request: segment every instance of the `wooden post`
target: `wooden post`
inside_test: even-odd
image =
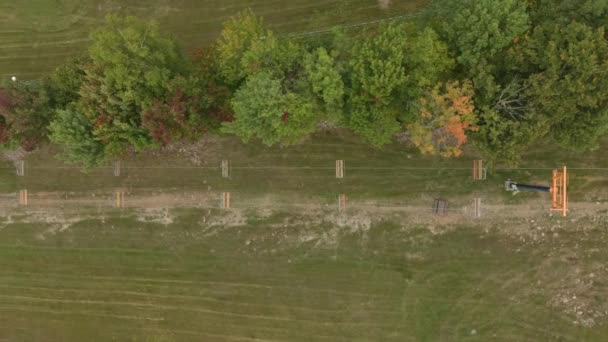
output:
[[[19,206],[28,206],[28,190],[24,189],[26,190],[20,190],[19,193]]]
[[[231,174],[231,165],[229,160],[222,160],[221,164],[222,172],[222,178],[230,178]]]
[[[339,211],[343,211],[346,210],[346,195],[344,194],[340,194],[338,197],[338,207]]]
[[[474,218],[481,218],[481,198],[474,198]]]
[[[336,160],[336,178],[344,178],[344,160]]]
[[[487,177],[487,170],[488,169],[483,166],[483,160],[474,160],[473,163],[473,180],[485,180]]]
[[[121,161],[115,161],[114,164],[114,175],[115,177],[119,177],[121,172]]]
[[[16,172],[17,176],[24,176],[25,172],[25,164],[24,160],[20,160],[16,161]]]
[[[116,195],[115,193],[116,199],[116,208],[124,208],[125,204],[125,193],[122,191],[116,191]]]
[[[222,197],[221,209],[230,209],[230,192],[223,192]]]

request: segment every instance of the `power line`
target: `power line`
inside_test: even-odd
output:
[[[464,170],[471,171],[472,167],[401,167],[397,166],[391,167],[355,166],[349,166],[345,169],[352,170],[411,170],[430,171],[435,170],[439,171],[448,170]],[[245,166],[232,165],[232,169],[245,169],[276,170],[332,170],[336,167],[330,166]],[[160,170],[167,169],[217,170],[221,170],[221,166],[122,166],[121,169],[156,169]],[[554,167],[498,167],[491,170],[503,171],[534,170],[543,171],[556,169]],[[64,166],[28,166],[27,169],[40,170],[75,170],[79,171],[84,169],[78,167]],[[568,170],[595,171],[607,171],[608,167],[568,167]],[[108,170],[113,169],[112,167],[94,167],[89,170]],[[0,167],[0,169],[14,169],[14,167]]]
[[[335,26],[331,28],[327,28],[319,30],[302,32],[289,34],[279,35],[279,37],[284,38],[299,38],[309,36],[324,34],[332,32],[334,28],[338,27],[342,29],[350,29],[377,24],[385,22],[402,20],[419,16],[426,11],[421,11],[421,12],[410,14],[391,17],[365,22],[355,24]]]

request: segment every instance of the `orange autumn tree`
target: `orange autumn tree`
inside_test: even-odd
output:
[[[407,125],[410,139],[421,152],[427,154],[440,155],[444,157],[459,157],[462,153],[461,147],[467,142],[467,132],[477,130],[473,99],[474,91],[471,81],[453,81],[438,84],[424,96],[420,100],[420,108],[419,115],[413,123]]]

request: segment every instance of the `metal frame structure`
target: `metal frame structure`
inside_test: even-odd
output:
[[[563,216],[566,217],[568,210],[567,187],[568,180],[567,171],[567,167],[563,166],[562,170],[556,169],[553,170],[553,177],[551,190],[552,198],[552,204],[551,211],[561,211]]]
[[[448,211],[448,201],[443,199],[438,198],[434,200],[433,209],[433,214],[438,215],[447,215]]]
[[[525,184],[521,184],[514,181],[509,180],[505,182],[505,190],[512,192],[515,195],[521,190],[542,192],[551,193],[552,197],[551,211],[560,211],[564,217],[567,216],[568,210],[567,188],[568,180],[567,167],[563,165],[562,169],[554,169],[552,176],[552,183],[550,187]]]

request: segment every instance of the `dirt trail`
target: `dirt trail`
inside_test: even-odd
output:
[[[482,204],[482,217],[478,219],[473,218],[474,209],[473,204],[450,208],[449,214],[445,216],[432,215],[431,203],[422,199],[408,204],[394,204],[369,201],[350,201],[342,214],[348,216],[356,212],[358,216],[367,215],[375,219],[402,214],[406,215],[411,222],[439,224],[459,224],[469,222],[481,223],[496,220],[559,217],[559,213],[549,213],[547,201],[532,200],[526,203],[514,205]],[[0,195],[0,213],[4,215],[12,213],[43,212],[65,212],[76,213],[92,209],[110,210],[116,207],[116,192],[73,193],[59,192],[35,192],[29,194],[28,207],[18,207],[18,193]],[[139,209],[214,208],[220,208],[222,200],[221,192],[137,190],[137,192],[130,192],[123,189],[116,189],[125,193],[123,207],[129,209]],[[299,200],[269,196],[247,197],[232,196],[231,210],[252,210],[276,212],[289,210],[295,213],[316,216],[325,213],[338,213],[338,203],[327,203],[327,201],[310,199],[306,200]],[[592,202],[575,202],[570,204],[571,211],[569,216],[575,218],[584,215],[598,215],[605,214],[608,208],[605,204]]]

